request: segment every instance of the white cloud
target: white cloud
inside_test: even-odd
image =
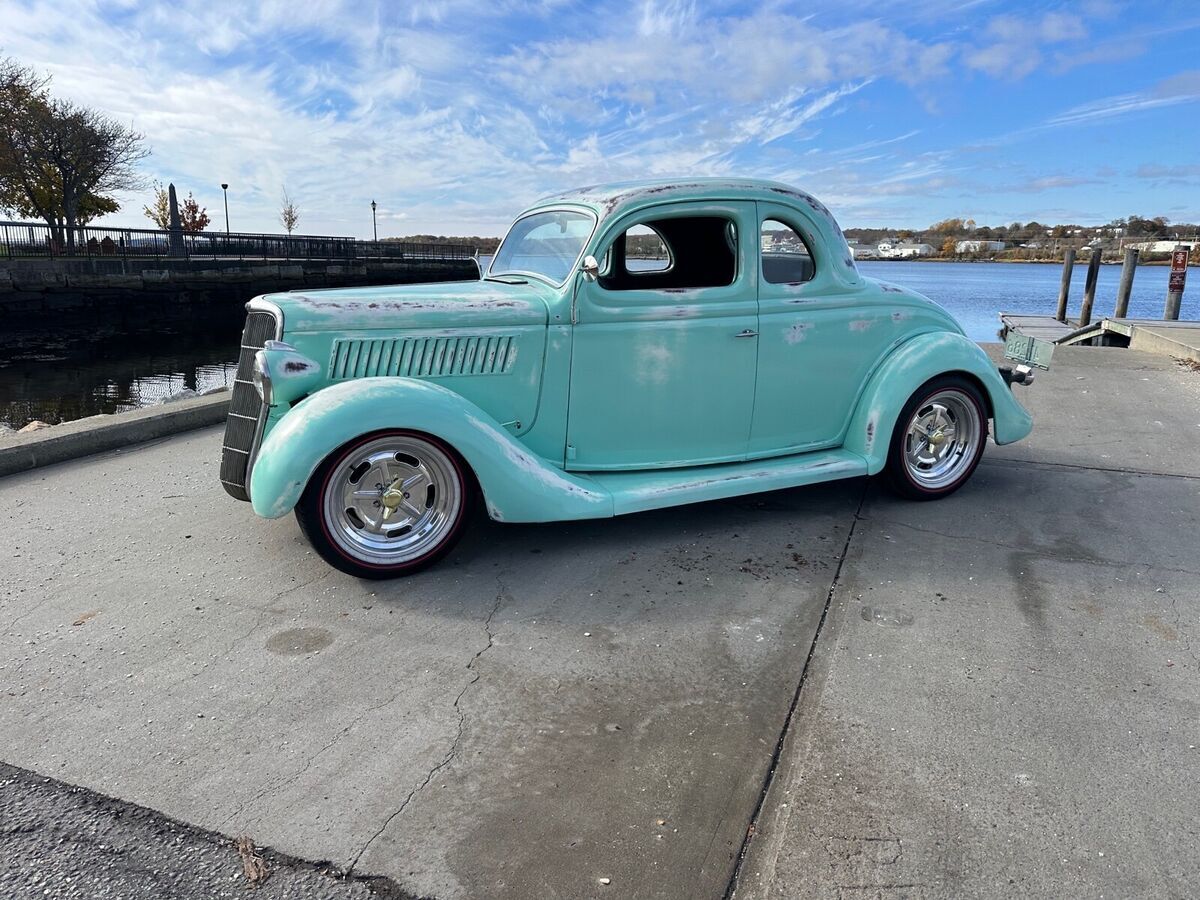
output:
[[[220,182],[230,182],[230,214],[234,228],[273,230],[283,183],[301,207],[301,230],[369,234],[371,198],[380,202],[380,223],[415,232],[497,233],[532,197],[581,183],[659,175],[748,174],[802,182],[848,214],[881,208],[882,198],[920,199],[968,189],[955,153],[927,151],[942,128],[894,114],[898,98],[916,96],[928,109],[962,69],[1006,79],[1031,73],[1044,59],[1075,54],[1085,18],[1053,11],[1019,20],[1003,16],[989,18],[980,45],[965,45],[963,4],[931,0],[910,16],[878,18],[877,4],[854,0],[814,15],[794,15],[776,2],[738,12],[725,0],[714,6],[673,0],[579,5],[560,0],[422,0],[397,8],[383,0],[268,0],[236,8],[201,0],[152,5],[110,0],[0,0],[0,50],[53,74],[55,92],[103,110],[145,132],[153,149],[146,174],[194,192],[211,212],[221,206]],[[1041,131],[1189,101],[1199,91],[1200,72],[1164,80],[1157,88],[1076,106],[1035,126]],[[138,225],[144,197],[130,196],[116,220]],[[936,30],[918,39],[914,20]]]
[[[682,2],[682,0],[643,0],[637,32],[644,37],[657,37],[677,34],[685,29],[695,14],[695,2]]]
[[[1074,13],[1049,12],[1039,16],[1000,15],[991,19],[986,29],[987,35],[993,42],[967,50],[963,57],[968,67],[997,78],[1020,80],[1035,71],[1044,61],[1040,46],[1081,40],[1089,35],[1082,17]]]

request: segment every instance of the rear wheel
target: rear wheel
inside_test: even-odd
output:
[[[460,536],[471,508],[472,480],[454,450],[434,437],[416,432],[396,430],[371,434],[350,443],[329,456],[315,472],[295,510],[300,527],[317,552],[334,567],[358,577],[379,579],[411,574],[432,564],[449,552]]]
[[[894,491],[903,497],[919,500],[932,500],[948,496],[964,484],[975,470],[982,455],[987,433],[986,407],[979,389],[971,382],[959,376],[940,376],[924,384],[906,404],[897,421],[890,446],[885,471],[886,480]]]

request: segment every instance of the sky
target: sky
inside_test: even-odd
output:
[[[1131,214],[1200,222],[1200,6],[1195,0],[1032,2],[965,0],[712,3],[536,0],[303,0],[134,2],[130,0],[0,0],[0,52],[51,75],[54,93],[105,111],[143,133],[153,154],[142,164],[147,180],[171,181],[207,207],[216,228],[224,225],[220,183],[229,182],[229,222],[234,231],[279,231],[280,198],[285,188],[300,209],[300,233],[371,236],[371,200],[377,201],[379,237],[410,234],[499,235],[533,199],[574,186],[647,177],[730,175],[776,179],[806,189],[826,202],[844,227],[923,227],[947,217],[973,218],[980,224],[1038,221],[1101,224]],[[121,195],[122,211],[94,224],[145,226],[145,192]]]

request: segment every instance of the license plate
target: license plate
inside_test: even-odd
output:
[[[1048,370],[1055,345],[1051,342],[1015,333],[1010,333],[1005,344],[1003,355],[1006,359],[1043,369]]]

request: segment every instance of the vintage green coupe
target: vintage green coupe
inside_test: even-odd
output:
[[[1031,417],[1011,394],[1010,383],[1032,380],[1028,366],[998,369],[945,311],[917,293],[861,276],[835,219],[816,198],[786,185],[750,180],[698,179],[587,187],[542,200],[516,219],[481,281],[268,294],[250,301],[223,449],[221,478],[227,491],[271,519],[293,510],[312,545],[330,564],[355,575],[378,578],[415,572],[448,552],[481,498],[490,518],[508,523],[604,517],[876,473],[907,498],[932,499],[952,493],[970,477],[983,452],[990,418],[996,443],[1018,441],[1031,430]]]

